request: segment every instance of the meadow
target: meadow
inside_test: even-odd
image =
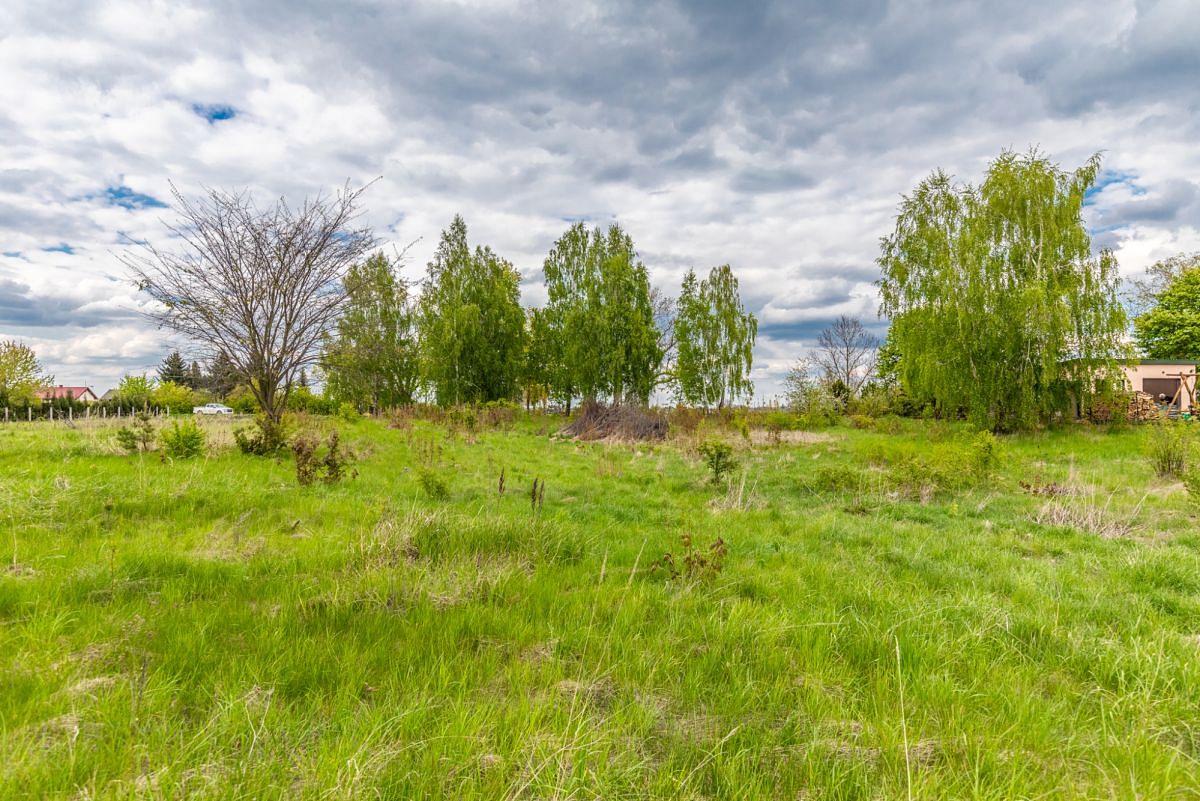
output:
[[[337,484],[298,485],[293,459],[245,456],[232,447],[231,420],[204,421],[211,447],[203,458],[173,460],[121,452],[111,424],[22,423],[0,427],[0,799],[358,799],[1180,799],[1200,797],[1200,514],[1181,483],[1156,477],[1148,458],[1146,429],[1078,426],[993,440],[945,423],[894,420],[808,432],[742,434],[708,424],[660,443],[584,443],[557,437],[562,419],[533,415],[478,432],[421,419],[303,422],[308,427],[337,430],[356,457],[352,474]],[[717,436],[730,442],[738,466],[715,484],[696,447]]]

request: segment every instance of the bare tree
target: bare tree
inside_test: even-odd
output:
[[[824,379],[830,383],[841,381],[852,397],[858,395],[873,373],[879,345],[878,338],[868,332],[858,319],[842,315],[829,327],[823,330],[818,339],[818,347],[813,358],[822,371]]]
[[[180,218],[168,228],[181,245],[168,251],[148,245],[145,252],[123,257],[140,287],[155,302],[149,315],[156,323],[195,341],[215,359],[223,355],[246,381],[262,410],[265,434],[278,431],[289,391],[303,369],[315,363],[322,338],[340,316],[346,297],[343,280],[349,268],[376,247],[376,239],[368,229],[356,226],[358,201],[364,189],[352,190],[348,185],[332,196],[318,195],[294,209],[281,199],[269,208],[256,207],[248,192],[209,191],[200,199],[190,200],[171,187]]]

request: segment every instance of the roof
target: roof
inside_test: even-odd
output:
[[[1122,364],[1156,365],[1182,366],[1195,367],[1197,364],[1197,360],[1181,359],[1161,359],[1140,358],[1136,359],[1121,360]]]
[[[61,385],[36,392],[36,397],[43,399],[63,399],[67,398],[76,399],[83,397],[86,394],[90,394],[95,398],[95,394],[89,387],[83,386],[64,386]]]

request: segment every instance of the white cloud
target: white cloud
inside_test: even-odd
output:
[[[134,316],[139,302],[117,258],[125,240],[162,240],[164,208],[112,206],[104,192],[118,186],[166,203],[172,182],[184,192],[248,186],[264,198],[302,195],[384,176],[366,195],[367,221],[400,247],[414,240],[409,275],[417,277],[453,213],[464,213],[475,240],[489,243],[526,275],[526,302],[538,302],[541,258],[570,219],[618,220],[629,229],[657,281],[671,294],[684,270],[731,263],[762,326],[755,375],[762,396],[774,395],[783,372],[828,320],[846,312],[875,325],[874,257],[901,195],[936,166],[972,181],[1001,148],[1037,145],[1070,167],[1101,150],[1115,180],[1095,196],[1087,216],[1129,275],[1174,252],[1200,249],[1199,21],[1186,2],[959,3],[903,2],[700,4],[553,3],[515,0],[417,4],[359,3],[332,11],[324,3],[81,1],[49,15],[41,3],[9,3],[7,30],[0,47],[0,254],[0,290],[0,332],[34,343],[60,378],[100,384],[155,364],[171,345]],[[231,109],[232,118],[209,121],[196,108]],[[71,314],[87,325],[51,323]],[[47,251],[65,243],[74,254]]]

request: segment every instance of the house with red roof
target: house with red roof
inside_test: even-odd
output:
[[[99,399],[89,386],[68,386],[60,385],[36,392],[35,396],[44,401],[51,401],[61,399],[72,400],[87,403],[96,403]]]

